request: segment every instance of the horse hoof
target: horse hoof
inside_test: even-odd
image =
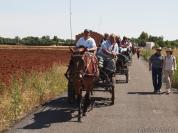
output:
[[[82,123],[82,120],[80,119],[77,120],[79,121],[77,122]]]
[[[87,116],[87,115],[86,111],[84,114],[83,112],[83,116]]]

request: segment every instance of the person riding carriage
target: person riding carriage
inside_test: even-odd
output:
[[[119,49],[118,45],[116,41],[116,36],[113,34],[112,34],[108,37],[110,38],[102,42],[101,47],[97,53],[97,55],[98,57],[103,59],[105,63],[105,66],[104,67],[108,70],[114,73],[115,73],[116,67],[116,62],[117,56],[119,53]]]
[[[123,37],[123,41],[122,39],[121,43],[119,47],[120,53],[124,55],[130,60],[131,60],[132,44],[127,37]]]
[[[83,55],[87,53],[88,54],[93,58],[97,59],[96,58],[95,54],[97,49],[97,48],[95,40],[90,36],[91,32],[91,30],[87,29],[85,29],[83,33],[83,37],[82,37],[77,41],[76,46],[74,49],[70,49],[72,50],[72,57],[74,53],[75,54],[79,54]],[[73,64],[72,58],[71,58],[68,69],[66,73],[66,75],[71,75],[68,73],[72,73],[70,72],[72,69],[72,64],[73,66],[72,62]]]
[[[107,33],[106,32],[103,36],[103,38],[100,43],[99,46],[100,48],[101,46],[101,45],[104,41],[109,40],[109,34]]]
[[[80,48],[83,47],[87,49],[87,51],[92,52],[96,52],[97,48],[95,40],[90,36],[91,31],[87,29],[86,30],[85,28],[84,33],[83,37],[82,37],[78,40],[76,44],[76,48]]]

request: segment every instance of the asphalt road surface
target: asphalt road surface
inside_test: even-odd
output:
[[[128,84],[123,82],[124,77],[120,76],[119,75],[120,83],[116,85],[115,94],[116,96],[115,105],[111,106],[110,107],[109,102],[106,98],[110,96],[110,94],[105,92],[98,92],[94,93],[94,96],[99,97],[95,104],[95,108],[89,112],[88,116],[83,118],[83,122],[78,124],[77,120],[76,115],[77,114],[76,109],[68,104],[64,95],[57,99],[43,105],[43,107],[33,114],[29,116],[20,122],[7,132],[10,133],[178,133],[178,91],[174,90],[172,94],[168,95],[164,93],[165,89],[165,85],[163,85],[162,90],[163,94],[153,94],[153,89],[152,85],[151,74],[148,70],[148,64],[144,61],[142,59],[138,60],[134,56],[132,65],[130,68],[130,80]]]

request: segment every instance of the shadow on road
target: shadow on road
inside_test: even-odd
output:
[[[72,113],[75,112],[76,108],[71,106],[67,101],[67,98],[63,97],[58,99],[57,99],[43,105],[43,110],[35,114],[34,115],[34,122],[31,124],[24,127],[22,128],[25,129],[38,129],[45,128],[49,127],[52,123],[66,122],[71,120],[73,117],[72,118]]]
[[[164,94],[166,92],[157,93],[157,94],[153,92],[128,92],[128,94],[132,94],[145,95],[153,95]]]
[[[116,83],[119,84],[126,84],[126,80],[116,80]]]
[[[166,94],[166,91],[161,91],[163,92],[159,93],[156,94],[152,92],[128,92],[128,94],[132,94],[145,95],[155,95],[162,94]],[[178,89],[174,89],[173,91],[172,89],[172,94],[178,94]]]
[[[72,105],[68,103],[67,98],[68,97],[62,97],[60,98],[59,98],[49,102],[50,103],[46,103],[41,107],[43,108],[42,111],[37,112],[39,113],[34,114],[33,123],[29,124],[22,128],[25,129],[39,129],[51,127],[49,126],[54,123],[71,122],[77,122],[77,118],[76,120],[72,118],[76,118],[78,116],[74,116],[72,115],[77,109],[77,108],[76,104]],[[105,107],[111,105],[108,103],[110,103],[109,99],[100,97],[95,97],[91,98],[94,99],[94,108],[98,108]]]

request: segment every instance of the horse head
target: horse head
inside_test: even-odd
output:
[[[83,76],[85,69],[85,63],[83,54],[77,53],[79,52],[74,52],[72,56],[72,74],[73,72],[72,77],[74,79],[78,79],[78,80],[82,78],[83,78]]]

